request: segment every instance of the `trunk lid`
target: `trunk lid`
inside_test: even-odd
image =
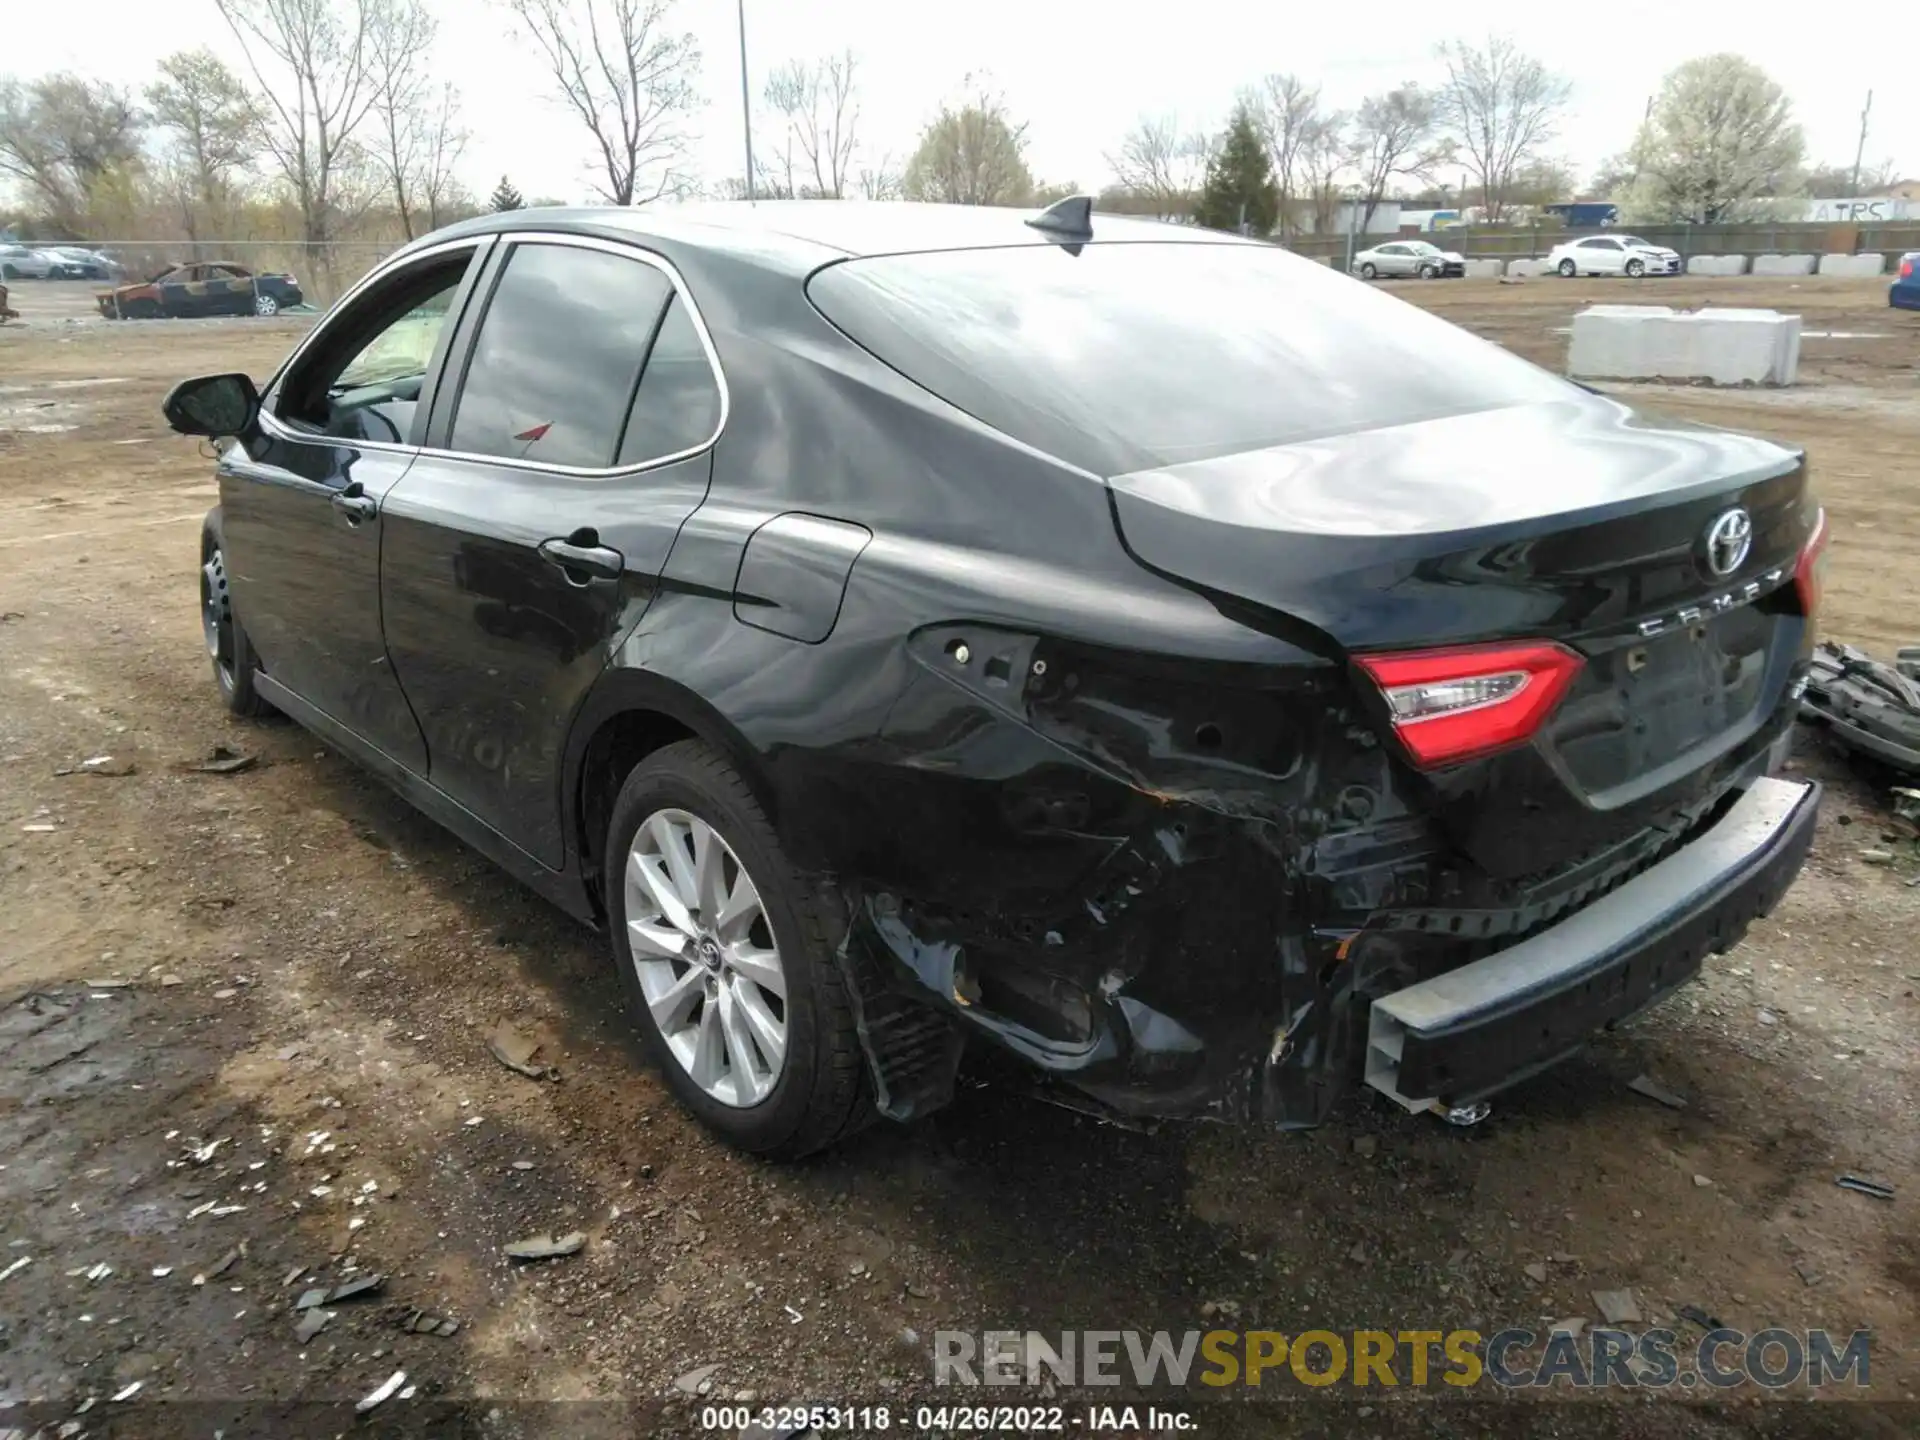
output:
[[[1792,586],[1795,563],[1815,520],[1800,453],[1753,437],[1642,418],[1609,398],[1580,396],[1320,438],[1112,478],[1114,522],[1135,559],[1337,657],[1510,639],[1561,641],[1586,662],[1568,693],[1530,745],[1430,775],[1437,810],[1455,840],[1489,873],[1515,877],[1551,868],[1671,815],[1696,810],[1749,769],[1784,724],[1793,669],[1811,641]],[[1737,508],[1749,517],[1747,554],[1720,572],[1707,538],[1716,521]]]

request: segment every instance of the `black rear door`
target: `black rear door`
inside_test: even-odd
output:
[[[426,733],[432,782],[475,816],[551,869],[562,865],[561,762],[571,718],[617,644],[643,614],[680,526],[704,498],[725,400],[710,345],[676,276],[657,258],[633,247],[557,236],[524,236],[503,249],[483,283],[486,307],[463,324],[456,350],[461,381],[436,403],[425,450],[386,504],[382,587],[386,639],[398,676]]]

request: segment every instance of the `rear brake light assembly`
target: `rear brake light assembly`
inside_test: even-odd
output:
[[[1530,741],[1556,708],[1585,663],[1579,655],[1559,644],[1529,641],[1358,657],[1356,663],[1378,686],[1386,702],[1394,732],[1415,764],[1428,770],[1484,756]]]
[[[1804,614],[1811,618],[1817,614],[1822,595],[1825,564],[1825,554],[1829,538],[1829,529],[1826,514],[1823,507],[1817,513],[1813,529],[1802,549],[1796,563],[1794,575],[1795,586]]]
[[[1914,270],[1912,257],[1903,257],[1900,263],[1899,276],[1902,280],[1912,278]]]

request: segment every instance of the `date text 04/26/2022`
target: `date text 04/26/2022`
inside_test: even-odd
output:
[[[897,1429],[905,1433],[1000,1433],[1024,1435],[1050,1433],[1193,1433],[1199,1425],[1190,1411],[1153,1405],[982,1405],[964,1404],[903,1407],[897,1415],[891,1406],[777,1406],[721,1405],[704,1407],[700,1415],[703,1430],[734,1434],[752,1427],[777,1435],[803,1430],[820,1433],[881,1433]]]

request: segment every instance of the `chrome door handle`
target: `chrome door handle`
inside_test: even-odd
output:
[[[616,549],[596,544],[581,544],[569,539],[547,539],[538,548],[541,557],[564,572],[571,583],[585,585],[591,578],[618,579],[624,571],[624,557]]]

